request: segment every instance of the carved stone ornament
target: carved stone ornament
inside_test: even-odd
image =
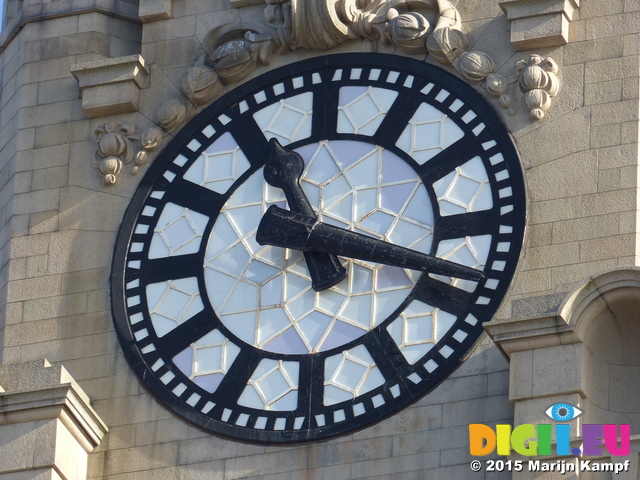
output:
[[[156,122],[167,134],[176,131],[201,108],[211,103],[222,94],[224,86],[244,80],[258,65],[267,65],[274,54],[285,54],[296,49],[328,50],[351,40],[362,39],[392,45],[409,54],[429,54],[440,63],[454,67],[467,82],[481,84],[512,115],[516,115],[510,88],[515,90],[515,97],[523,102],[533,120],[542,120],[559,88],[558,65],[551,59],[535,55],[516,63],[515,72],[508,77],[495,73],[495,63],[489,55],[480,51],[470,51],[470,41],[461,29],[460,15],[449,0],[265,0],[264,23],[237,23],[218,26],[208,33],[203,43],[204,56],[186,72],[180,83],[181,96],[164,101],[156,111]],[[135,160],[134,175],[147,160],[149,151],[155,147],[162,136],[160,128],[150,128],[138,138],[132,125],[110,122],[96,130],[95,138],[99,145],[96,155],[96,164],[107,185],[114,184],[124,165]]]
[[[166,100],[156,111],[156,123],[169,133],[178,129],[200,108],[207,105],[221,95],[224,85],[236,83],[247,77],[259,65],[268,65],[271,57],[298,49],[329,50],[350,40],[362,39],[390,44],[409,54],[429,54],[440,63],[452,66],[470,83],[481,83],[513,116],[512,97],[508,92],[510,85],[517,83],[518,97],[523,99],[533,119],[540,120],[550,105],[550,100],[558,91],[557,67],[551,58],[517,64],[518,73],[508,79],[495,73],[495,63],[487,53],[470,50],[470,41],[462,31],[460,16],[449,0],[266,0],[265,23],[229,24],[216,27],[208,33],[203,43],[204,56],[183,77],[180,84],[183,97]]]
[[[491,95],[498,98],[502,107],[508,110],[510,115],[514,115],[513,98],[509,91],[510,85],[516,84],[516,98],[522,101],[529,112],[530,117],[534,120],[542,120],[551,105],[551,99],[558,94],[560,87],[560,82],[556,74],[559,69],[557,63],[551,58],[533,54],[526,60],[521,60],[515,63],[515,74],[509,78],[496,74],[489,75],[486,80],[485,87]]]
[[[155,126],[147,129],[140,135],[136,133],[134,124],[109,122],[94,131],[94,140],[98,144],[94,162],[94,167],[98,169],[106,185],[112,185],[116,183],[118,177],[126,164],[134,163],[131,173],[136,175],[140,166],[148,162],[148,152],[157,147],[163,135],[161,130]]]
[[[538,120],[542,119],[549,108],[551,104],[551,98],[557,95],[560,87],[559,81],[557,76],[558,66],[554,60],[548,57],[544,58],[538,55],[531,55],[527,61],[521,60],[516,63],[516,75],[518,79],[517,87],[519,97],[523,99],[526,107],[529,111],[530,116],[534,119]]]
[[[169,133],[182,125],[196,109],[210,103],[222,93],[223,85],[236,83],[247,77],[258,65],[267,65],[273,55],[286,53],[296,49],[328,50],[350,40],[362,39],[390,44],[409,54],[430,54],[443,63],[453,65],[470,82],[481,82],[494,70],[494,62],[483,52],[468,52],[469,41],[460,29],[461,25],[459,14],[448,0],[266,0],[265,24],[233,24],[218,26],[210,31],[203,42],[204,58],[185,74],[181,82],[182,99],[175,98],[163,103],[155,114],[158,124]]]

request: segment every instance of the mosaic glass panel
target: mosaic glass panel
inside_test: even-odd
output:
[[[162,212],[155,228],[150,247],[149,254],[149,259],[161,258],[178,255],[184,255],[194,253],[199,250],[204,230],[209,220],[209,217],[172,203],[167,203]]]
[[[238,400],[238,404],[248,407],[266,410],[283,411],[295,410],[297,403],[299,376],[299,364],[295,362],[267,359],[263,359],[254,372],[245,389]]]
[[[277,138],[282,145],[287,145],[295,141],[307,138],[311,135],[313,99],[313,94],[310,92],[283,99],[256,112],[253,117],[260,128],[268,139]]]
[[[282,192],[267,185],[260,169],[232,194],[215,225],[207,248],[205,279],[212,305],[222,321],[234,334],[247,343],[269,351],[292,354],[323,351],[339,346],[363,335],[388,317],[400,304],[416,283],[420,273],[358,260],[344,260],[348,273],[346,279],[329,290],[314,292],[302,252],[256,244],[255,233],[262,215],[270,205],[287,206]],[[349,141],[333,141],[309,145],[298,149],[306,164],[301,183],[312,205],[317,205],[319,220],[428,253],[431,247],[433,212],[426,190],[416,173],[407,163],[381,147]]]
[[[387,330],[409,364],[414,364],[430,351],[433,347],[449,330],[455,322],[456,317],[444,311],[414,300],[387,328]]]
[[[184,176],[185,179],[199,185],[207,188],[218,193],[223,193],[250,167],[250,163],[230,133],[225,133],[208,147],[189,169]]]
[[[398,95],[396,91],[376,87],[354,86],[340,88],[338,112],[338,120],[337,131],[340,133],[353,133],[372,136],[378,129],[389,109],[392,106]]]
[[[492,195],[487,173],[480,157],[475,157],[433,184],[437,197],[441,215],[446,216],[491,209],[493,205]]]
[[[211,393],[215,391],[240,352],[240,348],[230,341],[218,330],[214,330],[192,344],[173,358],[173,363],[188,377],[205,390]]]

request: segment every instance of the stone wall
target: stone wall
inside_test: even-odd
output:
[[[509,398],[509,364],[487,336],[468,360],[432,393],[400,413],[359,432],[317,444],[271,447],[238,443],[207,434],[174,417],[144,389],[124,359],[111,320],[109,281],[113,247],[123,214],[139,181],[128,166],[114,185],[107,186],[92,164],[95,160],[94,131],[108,122],[131,122],[139,133],[155,124],[158,107],[167,99],[181,95],[179,85],[187,69],[200,61],[207,33],[219,25],[263,23],[263,4],[237,8],[225,0],[180,0],[160,2],[140,0],[143,23],[129,15],[131,4],[116,2],[112,10],[88,3],[82,11],[16,12],[2,31],[0,127],[0,282],[1,292],[0,349],[3,364],[16,364],[45,358],[55,366],[63,366],[88,396],[95,411],[109,428],[109,433],[88,459],[88,478],[109,480],[283,479],[395,479],[484,478],[469,472],[468,423],[512,423],[514,413]],[[570,19],[568,44],[520,50],[510,43],[510,21],[497,0],[454,0],[473,49],[491,54],[499,74],[514,76],[516,62],[535,54],[552,58],[558,64],[561,89],[541,121],[532,121],[524,105],[513,95],[513,116],[480,84],[474,85],[500,113],[519,150],[528,190],[528,230],[519,271],[497,323],[555,313],[568,295],[597,273],[618,267],[637,265],[637,212],[640,9],[638,0],[583,0]],[[71,71],[74,65],[140,53],[149,71],[149,82],[138,86],[138,111],[88,118],[83,108],[80,88]],[[392,46],[352,39],[331,52],[379,52],[409,55]],[[298,49],[255,69],[248,79],[281,65],[324,53]],[[171,140],[169,135],[151,154],[152,158]],[[61,8],[56,2],[41,3],[41,9]],[[510,474],[485,474],[485,478],[510,478]],[[456,68],[442,67],[458,75]]]

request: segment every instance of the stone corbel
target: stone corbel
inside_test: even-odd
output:
[[[87,117],[94,118],[109,115],[134,112],[138,110],[138,94],[140,89],[149,87],[149,72],[142,57],[138,54],[121,57],[113,58],[73,65],[70,71],[78,81],[82,94],[82,108]]]
[[[138,15],[141,21],[145,23],[162,20],[165,20],[171,18],[172,12],[172,0],[140,0],[139,3]]]
[[[511,29],[511,43],[518,50],[526,50],[563,45],[569,43],[569,23],[573,20],[575,12],[579,9],[580,0],[501,0],[499,4],[509,20]]]

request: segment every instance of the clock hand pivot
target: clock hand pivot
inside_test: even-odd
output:
[[[284,191],[290,210],[302,214],[316,220],[316,215],[300,184],[300,178],[304,170],[304,159],[296,152],[284,149],[275,137],[269,141],[270,151],[269,158],[264,168],[264,177],[268,184]],[[335,255],[326,253],[309,251],[304,253],[305,259],[312,282],[312,288],[316,291],[322,291],[335,285],[346,277],[346,270]]]
[[[487,278],[482,271],[371,237],[318,221],[314,218],[285,210],[273,205],[264,214],[257,231],[256,239],[259,244],[267,244],[309,252],[322,252],[420,271],[428,271],[429,273],[476,281],[480,281]]]

